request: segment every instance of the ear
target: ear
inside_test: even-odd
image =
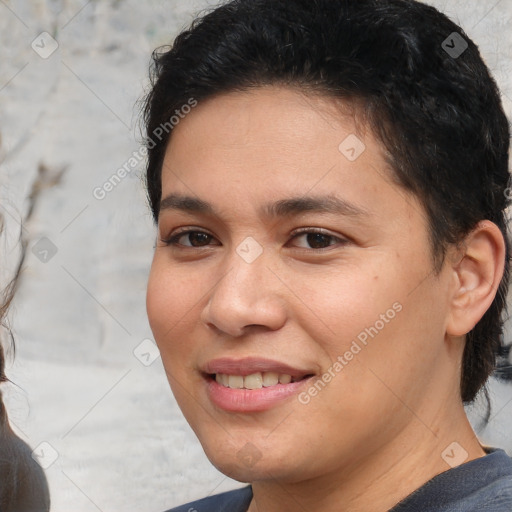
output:
[[[479,321],[493,302],[504,272],[505,258],[505,244],[503,236],[497,225],[487,220],[483,220],[467,236],[464,240],[456,262],[453,266],[454,285],[450,311],[447,326],[447,334],[454,336],[461,336],[469,332]]]

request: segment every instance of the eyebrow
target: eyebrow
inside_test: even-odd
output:
[[[260,217],[272,219],[283,217],[294,217],[306,212],[321,213],[325,213],[349,216],[370,216],[369,211],[359,206],[357,206],[345,200],[330,194],[331,195],[311,196],[301,196],[282,199],[264,204],[259,210]],[[160,211],[171,210],[176,210],[194,214],[195,213],[203,214],[220,217],[214,206],[207,202],[198,198],[190,196],[173,193],[165,197],[160,203]]]

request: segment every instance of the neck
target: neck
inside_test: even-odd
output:
[[[455,441],[469,454],[464,463],[486,455],[467,418],[460,401],[456,411],[445,406],[442,411],[450,411],[449,417],[439,417],[441,412],[437,410],[435,419],[427,425],[413,415],[409,424],[394,438],[359,462],[356,467],[340,467],[334,472],[301,482],[283,483],[279,479],[252,483],[253,498],[248,512],[276,512],[284,510],[339,512],[341,504],[344,512],[385,512],[435,476],[450,469],[451,461],[460,454],[444,450]]]

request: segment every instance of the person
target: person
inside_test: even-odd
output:
[[[175,398],[212,464],[225,475],[249,485],[171,509],[177,511],[279,512],[286,510],[334,512],[433,512],[468,511],[503,512],[512,510],[512,461],[503,449],[481,444],[463,408],[474,400],[498,366],[502,377],[511,376],[502,321],[508,287],[510,247],[505,215],[509,200],[509,127],[498,89],[475,44],[462,29],[435,8],[414,0],[231,0],[200,16],[168,46],[154,51],[150,86],[143,109],[147,148],[146,183],[149,203],[158,233],[147,289],[147,314]]]
[[[47,479],[42,468],[32,456],[32,450],[28,444],[17,436],[10,425],[7,410],[0,390],[0,512],[48,512],[50,508],[50,497]],[[23,248],[23,253],[14,277],[4,290],[0,307],[0,320],[2,326],[13,298],[19,278],[23,260],[25,248]],[[0,385],[9,381],[5,373],[5,357],[3,348],[0,342]],[[0,224],[3,225],[1,217]]]

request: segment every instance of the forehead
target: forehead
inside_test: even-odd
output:
[[[363,123],[356,123],[356,111],[351,104],[345,104],[335,99],[317,94],[309,96],[296,89],[279,86],[265,86],[247,91],[225,93],[203,100],[174,126],[168,145],[164,162],[164,170],[172,164],[208,162],[210,168],[232,167],[242,176],[252,169],[261,170],[265,167],[273,169],[275,176],[290,166],[296,170],[294,179],[298,180],[303,176],[305,168],[323,167],[325,172],[344,156],[355,161],[368,148],[372,154],[383,149]],[[300,162],[306,155],[309,160]],[[329,162],[329,168],[324,167]]]
[[[237,205],[241,208],[258,201],[257,213],[261,217],[285,216],[294,211],[336,211],[347,215],[379,213],[375,206],[378,195],[381,206],[397,194],[407,201],[414,200],[396,184],[381,144],[367,127],[355,118],[353,105],[344,106],[337,100],[320,95],[308,96],[296,90],[282,87],[270,86],[248,91],[223,94],[202,102],[174,128],[167,148],[162,171],[162,209],[177,209],[214,214],[215,201],[206,201],[205,198],[222,198],[224,208]]]
[[[295,87],[268,85],[249,90],[224,93],[203,100],[173,128],[170,144],[171,149],[175,141],[190,135],[190,130],[201,139],[201,145],[210,142],[226,147],[232,151],[236,149],[243,150],[249,145],[261,144],[268,148],[266,155],[278,158],[280,153],[272,153],[273,150],[288,147],[298,153],[316,148],[320,140],[324,140],[326,133],[335,131],[335,150],[340,145],[339,136],[345,132],[361,139],[372,135],[364,123],[359,120],[362,109],[355,100],[347,101],[317,93],[307,93]]]

